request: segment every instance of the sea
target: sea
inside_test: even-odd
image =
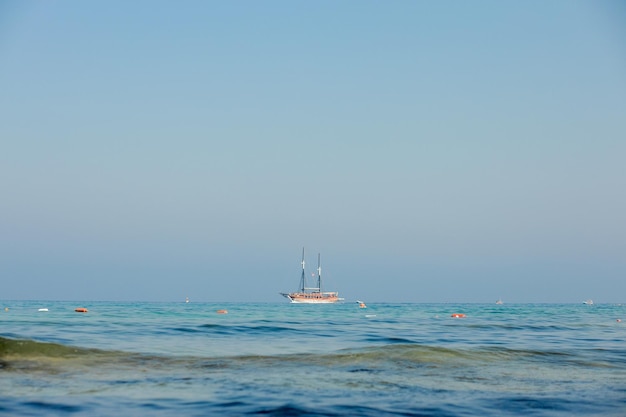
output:
[[[353,302],[324,305],[291,304],[287,301],[274,303],[207,303],[205,302],[104,302],[0,301],[0,416],[10,416],[352,416],[626,416],[626,304],[411,304],[367,303],[366,309]],[[89,310],[85,314],[74,311],[79,307]]]

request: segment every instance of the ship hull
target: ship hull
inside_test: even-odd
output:
[[[326,304],[335,303],[341,300],[336,294],[316,293],[291,293],[287,294],[281,294],[289,299],[291,303],[310,304]]]

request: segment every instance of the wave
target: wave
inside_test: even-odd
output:
[[[150,359],[148,356],[135,353],[70,346],[56,343],[22,339],[13,339],[0,337],[0,368],[4,371],[33,372],[41,372],[53,374],[69,368],[83,369],[92,368],[103,368],[111,365],[132,366]],[[160,362],[156,359],[155,363]]]
[[[181,326],[171,327],[167,329],[172,332],[179,333],[202,333],[214,335],[266,335],[292,333],[295,335],[310,334],[306,330],[295,327],[262,324],[246,325],[233,325],[231,324],[225,325],[213,323],[199,325],[186,327]]]
[[[235,334],[258,335],[263,335],[281,333],[290,333],[299,334],[306,333],[305,330],[287,326],[265,325],[266,324],[252,325],[231,325],[209,324],[204,324],[199,327],[199,331],[221,334]]]
[[[591,352],[548,351],[527,349],[514,349],[494,346],[482,347],[460,347],[456,348],[425,345],[400,339],[389,340],[387,344],[355,349],[343,349],[328,353],[300,353],[265,355],[227,355],[211,357],[157,355],[141,353],[78,347],[56,343],[0,337],[0,367],[7,369],[17,367],[24,368],[26,363],[31,369],[34,364],[62,366],[77,365],[102,366],[138,366],[147,367],[182,366],[196,368],[255,366],[298,366],[302,364],[334,367],[343,366],[353,369],[368,369],[380,367],[433,366],[471,366],[483,364],[511,363],[516,362],[554,364],[558,363],[599,367],[624,366],[623,361],[613,362],[597,361],[598,355]],[[621,356],[625,352],[608,352],[604,349],[601,355]]]
[[[428,417],[433,416],[442,417],[460,415],[454,411],[460,407],[449,404],[418,408],[412,406],[382,403],[377,406],[363,406],[348,398],[345,404],[325,404],[320,401],[300,401],[306,404],[295,401],[249,397],[228,399],[221,401],[196,400],[192,401],[173,398],[143,399],[139,401],[133,401],[126,398],[100,396],[91,398],[87,403],[69,397],[31,401],[3,397],[3,404],[0,404],[0,415],[14,416],[88,414],[104,416],[145,415],[157,416],[186,415],[219,415],[240,416],[261,415],[276,416],[339,417],[348,416],[377,417],[382,416]]]
[[[12,339],[0,337],[0,359],[6,360],[11,359],[40,358],[66,358],[103,352],[99,350],[93,349],[74,347],[56,343],[42,342],[32,340]]]

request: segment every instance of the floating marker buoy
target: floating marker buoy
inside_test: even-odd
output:
[[[228,312],[228,311],[224,309],[221,309],[216,311],[218,314],[227,314]]]
[[[89,311],[85,308],[80,307],[82,308],[77,308],[76,307],[75,312],[83,313],[87,313]]]
[[[455,313],[451,315],[451,317],[456,318],[465,318],[466,316],[465,314],[461,313]]]

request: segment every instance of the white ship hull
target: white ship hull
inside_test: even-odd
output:
[[[295,293],[285,294],[283,293],[282,295],[289,299],[291,303],[312,304],[325,304],[334,303],[343,299],[338,297],[336,293],[329,294],[327,293],[319,294],[321,293]]]

